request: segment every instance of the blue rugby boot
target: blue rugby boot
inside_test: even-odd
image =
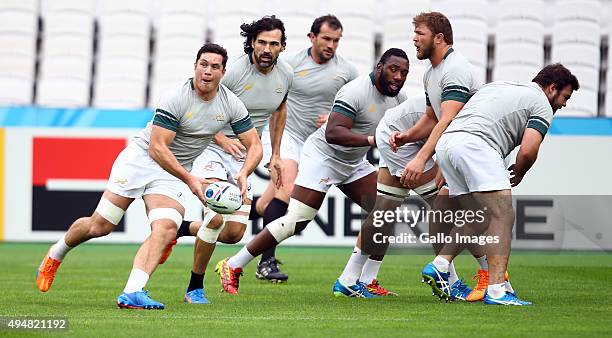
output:
[[[148,295],[148,291],[141,290],[131,293],[127,293],[123,292],[117,299],[117,304],[119,308],[136,309],[148,309],[161,310],[165,308],[164,304],[158,302],[154,300]]]

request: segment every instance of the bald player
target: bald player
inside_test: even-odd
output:
[[[293,67],[293,84],[288,95],[288,112],[286,125],[281,144],[280,154],[283,162],[282,185],[279,189],[272,181],[262,196],[256,202],[257,213],[263,216],[263,226],[286,214],[288,204],[297,174],[300,157],[304,143],[310,135],[326,122],[336,94],[341,87],[358,76],[358,71],[353,65],[336,53],[342,34],[343,28],[338,18],[332,15],[325,15],[315,19],[308,34],[312,45],[292,56],[280,57]],[[275,246],[262,254],[256,272],[257,278],[272,281],[286,281],[289,277],[280,271],[275,254]],[[271,157],[272,145],[270,134],[264,131],[262,142],[264,149],[264,158]]]

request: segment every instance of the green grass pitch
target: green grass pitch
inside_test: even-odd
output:
[[[115,301],[125,284],[137,246],[85,244],[70,253],[59,270],[52,289],[43,295],[35,287],[35,272],[48,247],[44,244],[22,244],[2,243],[0,247],[0,316],[67,316],[70,330],[59,333],[75,336],[162,336],[166,337],[199,336],[377,336],[435,336],[439,337],[468,336],[512,337],[521,336],[555,337],[568,336],[609,336],[612,329],[612,255],[603,253],[514,252],[510,265],[511,281],[521,297],[535,303],[533,307],[514,307],[486,306],[481,303],[442,303],[433,297],[428,286],[420,283],[420,268],[433,257],[426,251],[387,257],[379,275],[383,285],[400,293],[401,297],[370,300],[335,298],[331,292],[332,284],[340,273],[350,252],[350,248],[278,248],[277,256],[285,263],[282,269],[290,275],[289,283],[280,285],[270,284],[254,279],[255,264],[248,265],[241,280],[240,294],[236,296],[221,293],[217,276],[212,270],[218,260],[237,251],[239,246],[220,246],[211,261],[205,281],[207,295],[212,305],[184,305],[182,298],[189,279],[192,254],[192,245],[178,246],[166,264],[159,267],[147,286],[154,299],[165,303],[166,311],[150,311],[117,309]],[[460,275],[468,278],[476,271],[476,263],[469,256],[461,256],[455,261]],[[30,335],[34,332],[0,330],[0,336]]]

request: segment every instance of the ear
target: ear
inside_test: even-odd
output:
[[[383,68],[383,64],[379,62],[378,64],[377,62],[376,68],[376,72],[378,72],[382,73]]]

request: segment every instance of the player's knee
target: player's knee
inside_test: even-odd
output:
[[[89,218],[90,223],[89,232],[88,234],[90,238],[96,238],[105,236],[111,233],[115,225],[101,218],[95,218],[91,217],[93,218]]]
[[[224,221],[223,216],[219,214],[215,214],[208,224],[207,227],[211,229],[218,229],[223,225]]]
[[[169,242],[176,238],[177,229],[181,225],[182,221],[182,216],[176,209],[172,208],[156,208],[150,210],[148,215],[150,223],[151,223],[152,233],[163,238],[165,241]]]
[[[157,234],[156,235],[160,237],[165,244],[169,243],[173,240],[176,239],[177,229],[174,225],[170,225],[166,223],[165,225],[160,227],[160,226],[156,227],[156,231],[153,231]]]
[[[281,188],[277,190],[274,197],[283,201],[289,201],[290,198],[293,190],[294,185],[293,182],[289,182],[284,184]]]
[[[279,243],[292,236],[296,233],[296,227],[298,223],[303,224],[307,224],[316,217],[317,209],[311,207],[295,199],[290,199],[286,215],[276,220],[267,226],[268,230],[276,240]]]
[[[266,209],[269,204],[270,201],[266,199],[265,201],[261,198],[260,198],[256,201],[255,206],[255,210],[258,215],[263,216]]]
[[[224,243],[229,244],[235,244],[239,242],[243,238],[246,228],[246,223],[227,222],[226,231],[224,235]]]

